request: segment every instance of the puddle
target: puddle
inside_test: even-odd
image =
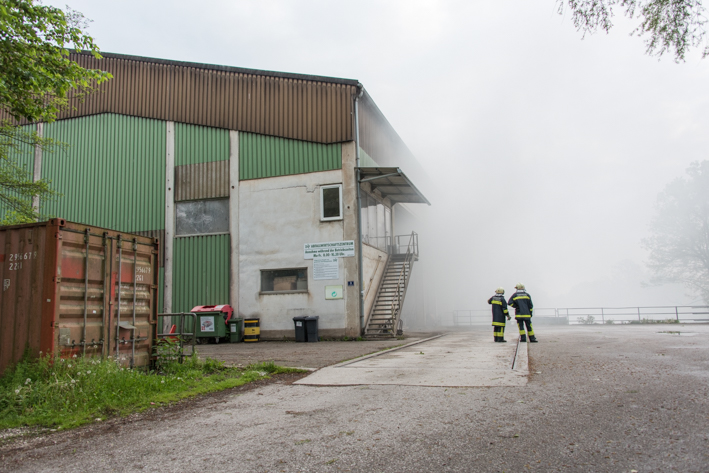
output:
[[[661,331],[656,333],[665,334],[666,334],[678,336],[694,336],[699,334],[695,332],[690,332],[670,331]]]

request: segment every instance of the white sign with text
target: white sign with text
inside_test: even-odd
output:
[[[313,259],[313,280],[334,280],[339,279],[339,258],[336,257],[332,258],[323,258],[317,257]]]
[[[306,243],[304,246],[304,259],[323,258],[355,257],[355,247],[354,240],[350,241],[329,242],[317,243]]]

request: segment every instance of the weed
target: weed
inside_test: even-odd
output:
[[[311,439],[302,439],[304,440],[299,440],[295,442],[295,445],[301,445],[312,442],[311,441]]]
[[[24,360],[6,372],[0,380],[0,428],[9,428],[27,425],[61,428],[70,428],[115,415],[125,415],[198,395],[239,386],[277,373],[297,371],[293,369],[280,367],[271,362],[257,364],[242,368],[227,367],[220,361],[209,359],[202,361],[194,355],[180,363],[165,358],[157,371],[148,371],[121,366],[121,360],[77,357],[70,359],[43,357],[33,361]]]
[[[679,320],[671,318],[665,319],[658,319],[660,320],[653,319],[643,318],[640,320],[635,320],[628,322],[631,324],[679,324]]]
[[[595,322],[595,317],[592,315],[588,315],[584,318],[585,317],[577,317],[577,320],[579,324],[594,324]]]

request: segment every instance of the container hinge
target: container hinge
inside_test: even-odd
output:
[[[157,250],[151,250],[151,254],[158,255],[159,253],[159,251]]]
[[[55,239],[61,240],[62,238],[62,233],[60,232],[56,232],[55,235]]]
[[[53,282],[57,283],[61,283],[61,277],[54,276],[56,277],[53,278]]]
[[[158,285],[150,285],[151,290],[155,290],[158,289]]]

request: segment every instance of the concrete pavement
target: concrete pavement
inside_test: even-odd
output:
[[[169,471],[192,472],[294,472],[521,472],[706,472],[709,461],[709,325],[690,326],[676,325],[615,325],[535,327],[540,343],[530,345],[528,384],[514,387],[441,387],[386,385],[331,386],[292,385],[284,382],[207,396],[190,403],[157,409],[125,419],[119,418],[67,432],[54,432],[0,446],[0,472]],[[490,336],[488,327],[483,327],[481,341]]]
[[[514,338],[507,343],[494,343],[491,335],[475,332],[446,334],[414,342],[407,345],[321,369],[294,384],[323,386],[370,385],[396,385],[453,387],[524,386],[527,382],[527,343],[517,344]]]

